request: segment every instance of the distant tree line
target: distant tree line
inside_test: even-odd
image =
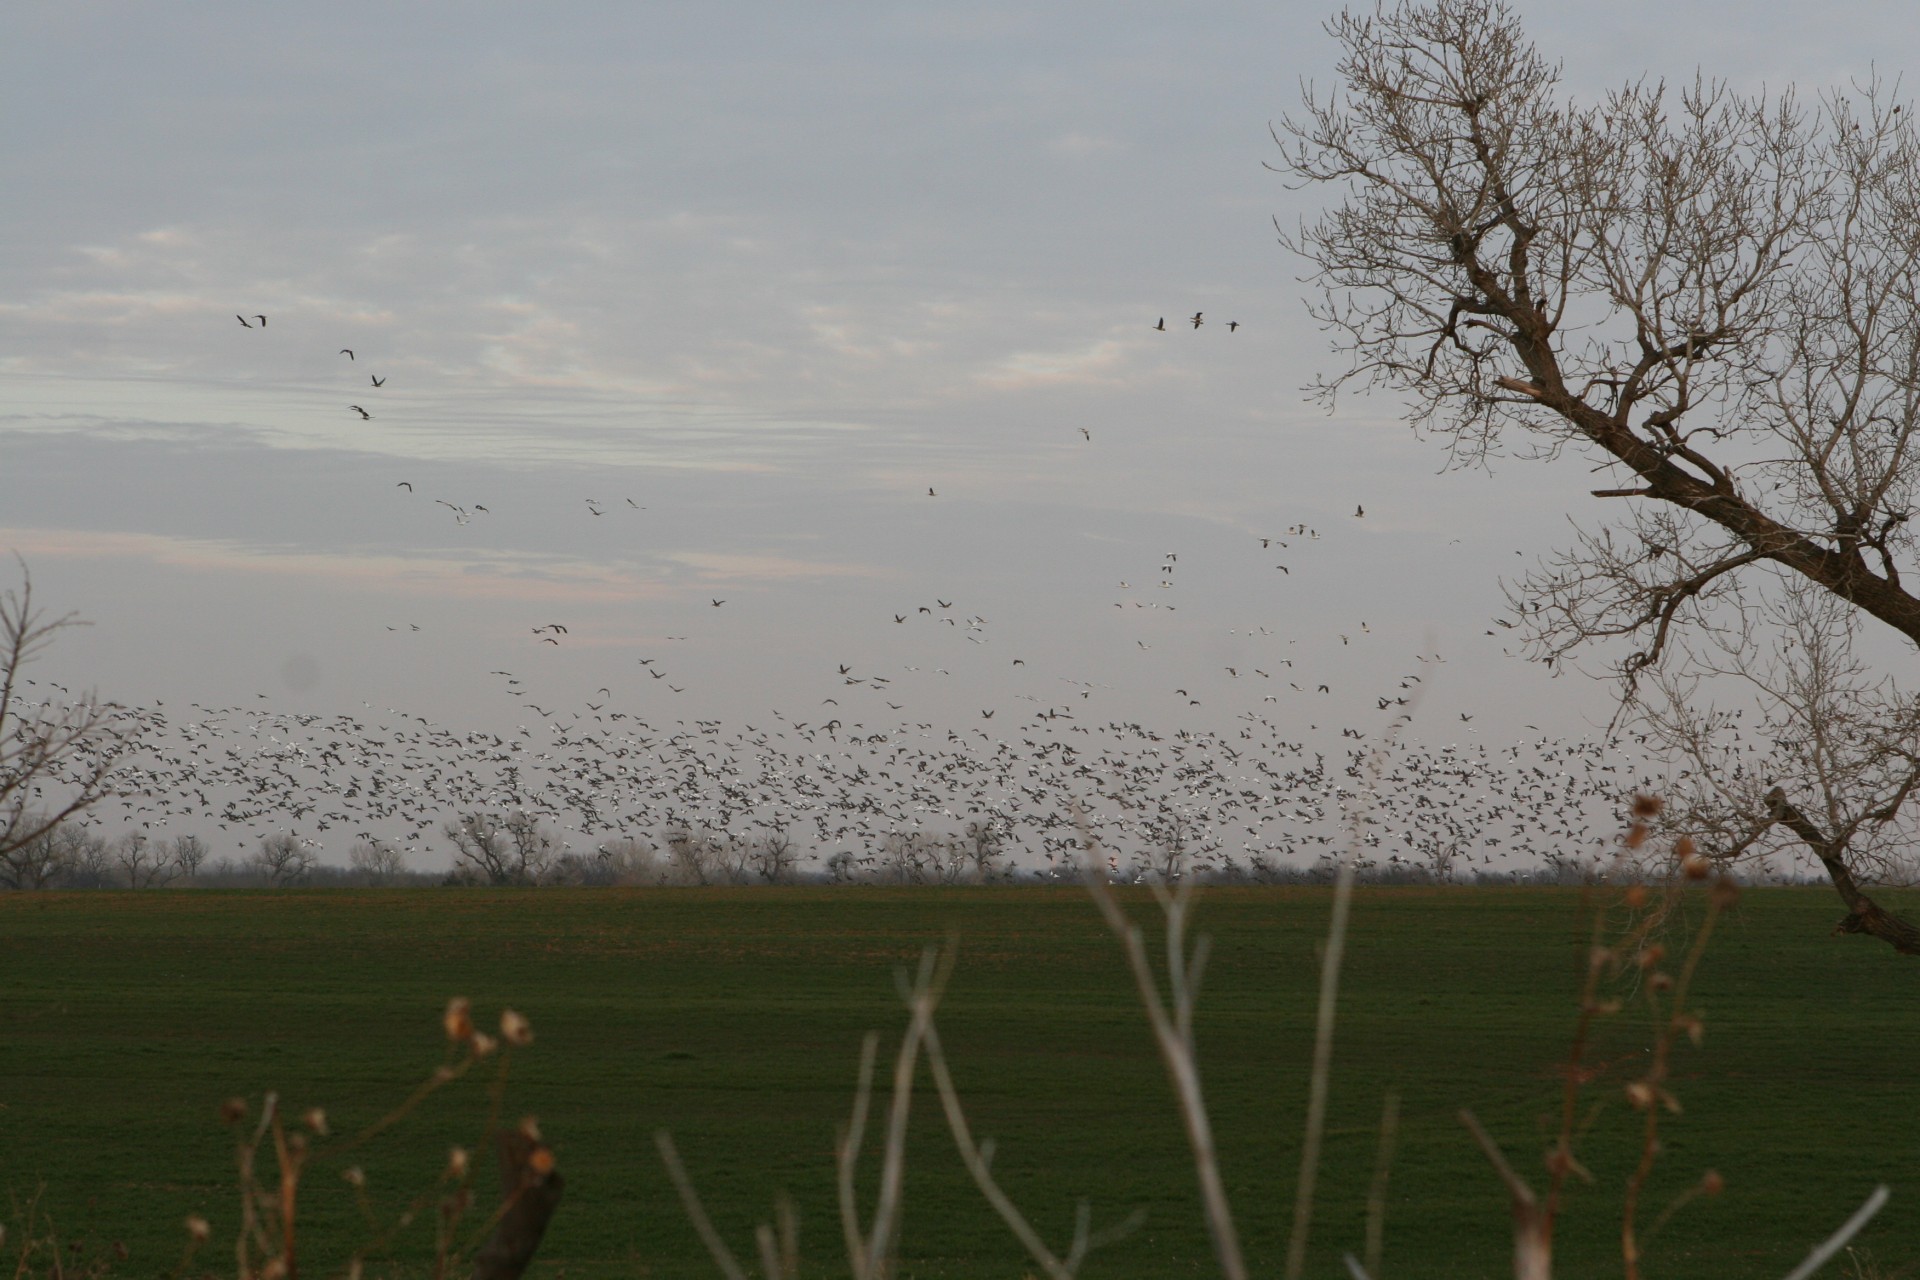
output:
[[[323,863],[317,842],[290,831],[266,834],[246,857],[213,859],[206,841],[191,833],[157,839],[140,832],[116,836],[73,822],[54,825],[0,852],[0,891],[193,888],[386,887],[687,887],[798,884],[928,886],[1067,883],[1093,873],[1112,883],[1194,882],[1220,885],[1307,885],[1331,883],[1337,868],[1332,858],[1304,866],[1254,852],[1235,855],[1185,824],[1173,823],[1125,861],[1112,854],[1092,865],[1058,862],[1043,868],[1023,866],[1011,858],[1006,832],[991,819],[972,819],[958,833],[894,832],[864,851],[805,852],[783,826],[749,835],[687,827],[670,827],[653,838],[626,834],[586,851],[569,848],[556,830],[529,813],[471,811],[442,826],[455,862],[448,872],[410,869],[403,850],[390,840],[365,837],[350,848],[346,866]],[[1604,876],[1603,863],[1570,861],[1499,871],[1444,856],[1426,863],[1361,859],[1356,878],[1368,884],[1584,884]],[[1775,883],[1801,883],[1803,876],[1754,876]]]

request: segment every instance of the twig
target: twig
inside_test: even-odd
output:
[[[1471,1111],[1462,1109],[1457,1116],[1471,1134],[1508,1190],[1514,1225],[1514,1253],[1513,1272],[1516,1280],[1551,1280],[1551,1238],[1550,1223],[1531,1188],[1514,1171],[1497,1145]]]
[[[724,1241],[712,1224],[688,1175],[670,1135],[665,1129],[655,1133],[655,1141],[670,1178],[678,1191],[684,1210],[717,1267],[728,1280],[747,1280],[745,1273]]]
[[[1173,1012],[1169,1012],[1148,960],[1140,929],[1130,923],[1095,864],[1094,843],[1082,814],[1080,828],[1089,863],[1083,879],[1109,927],[1121,941],[1157,1046],[1171,1080],[1190,1145],[1215,1252],[1224,1280],[1244,1280],[1247,1274],[1229,1203],[1220,1175],[1210,1120],[1206,1111],[1191,1030],[1192,1007],[1196,994],[1191,973],[1186,984],[1172,985]],[[1178,890],[1161,895],[1171,949],[1184,932],[1191,883],[1184,881]]]
[[[1883,1207],[1890,1195],[1888,1187],[1883,1184],[1877,1186],[1865,1202],[1828,1240],[1814,1248],[1807,1257],[1785,1280],[1809,1280],[1823,1265],[1840,1251]]]
[[[1400,1098],[1397,1091],[1389,1090],[1384,1097],[1374,1176],[1369,1190],[1365,1234],[1365,1272],[1372,1276],[1381,1274],[1387,1192],[1397,1130]]]

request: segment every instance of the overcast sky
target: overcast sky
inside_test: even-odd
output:
[[[1334,65],[1324,3],[150,5],[26,1],[0,19],[0,542],[26,559],[43,602],[93,621],[46,658],[44,671],[126,701],[269,702],[288,711],[390,706],[469,727],[527,717],[490,671],[512,670],[534,700],[573,702],[600,689],[649,718],[748,717],[809,709],[842,690],[841,663],[895,682],[850,710],[878,726],[1060,704],[1072,689],[1094,713],[1174,727],[1222,727],[1251,707],[1318,728],[1383,725],[1374,700],[1425,654],[1442,657],[1418,731],[1433,740],[1581,733],[1608,709],[1604,689],[1502,656],[1500,584],[1594,513],[1578,461],[1442,475],[1440,450],[1411,437],[1389,397],[1347,399],[1329,416],[1298,389],[1335,360],[1302,313],[1301,270],[1273,233],[1321,201],[1271,173],[1269,126]],[[1733,3],[1523,4],[1530,31],[1584,96],[1639,74],[1811,89],[1920,62],[1907,10],[1843,0],[1786,14]]]

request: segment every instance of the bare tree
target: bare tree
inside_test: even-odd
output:
[[[647,841],[631,836],[623,836],[599,846],[595,859],[601,863],[610,882],[617,885],[658,884],[665,878],[665,870],[661,867],[657,848]]]
[[[799,859],[798,847],[789,832],[783,827],[776,826],[754,843],[752,857],[754,870],[765,883],[781,883],[790,879]]]
[[[1853,653],[1852,638],[1877,622],[1904,656],[1920,641],[1920,602],[1901,575],[1914,565],[1920,422],[1920,132],[1877,80],[1803,104],[1792,94],[1746,96],[1707,79],[1677,93],[1643,80],[1579,107],[1501,0],[1404,0],[1394,8],[1333,18],[1342,92],[1309,92],[1303,113],[1276,130],[1291,175],[1344,190],[1341,203],[1283,239],[1316,267],[1317,315],[1348,364],[1316,388],[1329,401],[1343,387],[1384,387],[1403,394],[1414,426],[1444,441],[1455,463],[1484,464],[1517,435],[1532,457],[1575,452],[1616,476],[1595,492],[1609,514],[1510,590],[1531,655],[1550,664],[1597,647],[1623,692],[1623,709],[1661,744],[1696,762],[1719,748],[1698,736],[1725,727],[1677,702],[1699,676],[1764,677],[1764,721],[1796,744],[1751,762],[1764,776],[1729,788],[1695,773],[1685,814],[1719,831],[1718,857],[1758,856],[1790,839],[1820,859],[1850,908],[1843,924],[1909,950],[1919,935],[1873,905],[1858,888],[1876,842],[1911,838],[1919,765],[1911,746],[1920,703],[1894,683],[1777,643],[1809,623],[1828,637],[1828,655]],[[1865,750],[1831,751],[1841,731]]]
[[[718,850],[707,836],[679,827],[665,833],[663,839],[667,846],[673,867],[673,878],[683,884],[710,885],[720,872],[718,864]]]
[[[265,877],[273,887],[285,887],[299,882],[307,876],[315,864],[315,858],[307,842],[292,832],[280,832],[261,836],[255,853],[249,861],[253,868]]]
[[[88,694],[75,699],[32,701],[23,692],[25,666],[44,651],[61,631],[81,624],[72,614],[51,619],[33,603],[32,582],[23,565],[21,588],[0,593],[0,865],[9,865],[15,851],[33,844],[65,822],[113,793],[109,777],[123,746],[119,713]]]
[[[349,849],[349,865],[364,877],[369,885],[379,887],[393,883],[406,873],[403,853],[389,841],[376,837],[366,837]]]
[[[206,861],[210,852],[204,840],[194,834],[184,834],[174,838],[171,847],[171,859],[182,874],[191,882],[196,877],[199,869]]]
[[[980,883],[986,883],[1002,873],[1001,860],[1004,854],[1006,839],[1005,827],[999,820],[990,817],[970,821],[965,829],[959,851],[970,879]]]
[[[177,865],[161,843],[150,841],[146,835],[134,833],[121,837],[114,849],[114,861],[127,888],[136,890],[164,886],[179,872]]]
[[[475,811],[462,815],[442,829],[455,846],[455,867],[496,886],[538,884],[554,862],[558,850],[554,839],[547,833],[536,816],[522,809],[503,815]]]
[[[69,866],[69,843],[59,838],[65,833],[59,829],[42,827],[37,834],[0,852],[0,885],[8,889],[30,891],[48,888],[64,874]],[[28,821],[38,826],[38,817],[29,817]]]

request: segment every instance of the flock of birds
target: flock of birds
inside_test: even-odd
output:
[[[1331,684],[1297,674],[1294,644],[1260,625],[1228,631],[1237,652],[1263,655],[1222,662],[1210,687],[1230,691],[1235,731],[1157,730],[1101,706],[1108,685],[1061,674],[1050,697],[1021,656],[970,655],[998,700],[964,731],[911,709],[911,691],[954,673],[960,650],[929,649],[932,659],[885,673],[839,663],[826,696],[805,715],[770,711],[756,726],[642,713],[641,690],[683,695],[691,685],[655,656],[639,656],[636,690],[603,687],[575,706],[529,686],[541,673],[493,669],[498,690],[533,717],[506,732],[454,729],[392,708],[355,715],[298,715],[257,707],[120,708],[128,740],[120,814],[96,817],[152,832],[212,823],[243,848],[264,829],[290,829],[313,840],[382,838],[424,851],[451,815],[474,810],[534,812],[586,849],[615,836],[690,827],[734,834],[808,828],[817,850],[864,850],[893,832],[957,833],[966,822],[989,820],[1014,849],[1049,864],[1073,856],[1082,820],[1113,847],[1140,850],[1173,839],[1214,859],[1308,860],[1342,841],[1341,810],[1359,789],[1375,735],[1342,728],[1351,745],[1331,759],[1270,703],[1332,695]],[[1500,752],[1481,745],[1390,748],[1365,837],[1383,863],[1496,858],[1504,853],[1551,860],[1603,840],[1617,798],[1644,780],[1611,749],[1544,738]],[[994,643],[989,618],[939,595],[895,608],[893,626],[925,625],[978,647]],[[1171,550],[1145,572],[1118,580],[1113,609],[1176,612],[1181,556]],[[1321,540],[1321,532],[1303,521],[1256,539],[1275,572],[1293,573],[1278,556]],[[1377,710],[1399,718],[1416,701],[1424,676],[1407,673],[1373,698]],[[532,644],[560,648],[573,633],[568,621],[529,622]],[[435,498],[461,527],[490,512],[484,504]],[[1190,678],[1167,686],[1180,707],[1202,707],[1206,687]],[[235,316],[243,327],[265,329],[267,315]],[[590,518],[620,506],[585,498]],[[1328,715],[1302,710],[1312,732]],[[1363,620],[1340,643],[1372,630]]]
[[[1504,855],[1550,864],[1603,856],[1611,833],[1594,818],[1646,781],[1624,749],[1543,737],[1524,746],[1355,744],[1339,755],[1318,750],[1257,711],[1238,715],[1233,731],[1158,731],[1135,721],[1064,725],[1041,717],[1006,735],[921,724],[888,729],[774,712],[761,724],[651,719],[615,708],[607,687],[591,698],[504,733],[455,729],[394,709],[307,716],[251,706],[117,708],[127,747],[118,771],[119,792],[91,820],[156,838],[215,826],[232,849],[246,850],[260,828],[293,830],[318,847],[379,838],[416,852],[434,848],[444,822],[461,812],[529,813],[552,825],[570,849],[586,855],[625,835],[650,839],[675,828],[747,838],[779,830],[809,842],[819,859],[842,849],[867,862],[890,833],[958,836],[970,822],[989,823],[1033,869],[1077,866],[1083,822],[1103,847],[1146,860],[1178,843],[1195,865],[1220,868],[1310,863],[1344,847],[1351,804],[1364,794],[1363,853],[1376,865],[1463,868]],[[48,702],[66,701],[67,688],[40,687]]]

